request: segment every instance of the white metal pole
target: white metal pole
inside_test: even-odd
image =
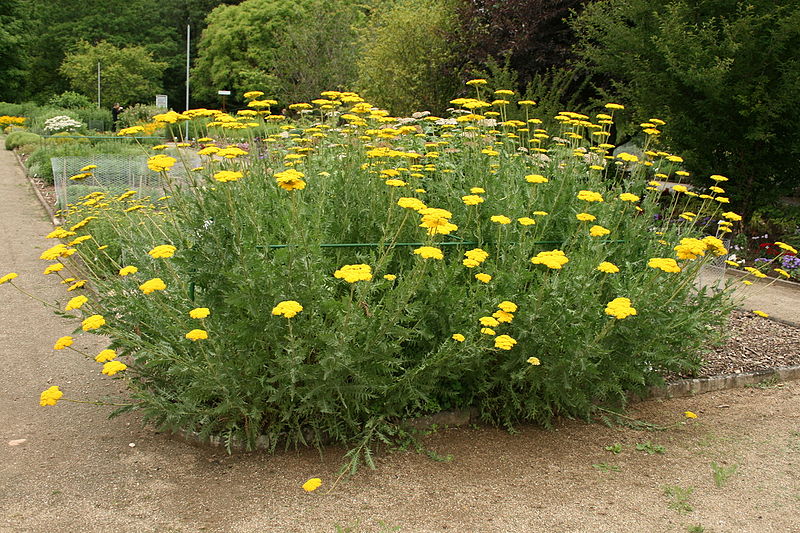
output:
[[[185,110],[188,110],[190,104],[189,97],[190,91],[190,26],[191,25],[187,24],[186,45],[186,83],[185,106]],[[189,121],[186,121],[186,132],[185,139],[188,140],[189,138]]]
[[[101,80],[100,67],[100,63],[98,60],[97,67],[97,104],[98,110],[101,106]]]

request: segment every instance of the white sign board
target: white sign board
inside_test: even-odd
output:
[[[227,96],[231,95],[231,91],[229,90],[219,90],[217,94],[223,96]]]
[[[168,96],[166,95],[156,95],[156,104],[155,102],[156,107],[163,108],[165,109],[168,108]]]

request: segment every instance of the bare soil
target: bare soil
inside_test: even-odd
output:
[[[117,383],[99,374],[97,365],[73,353],[52,351],[53,341],[75,327],[7,286],[1,286],[0,299],[0,532],[80,531],[85,532],[255,532],[367,531],[450,532],[684,532],[697,525],[710,532],[800,532],[800,381],[717,392],[691,398],[646,401],[633,406],[630,416],[673,428],[662,432],[560,419],[552,430],[523,426],[516,435],[491,427],[443,428],[424,437],[426,446],[449,460],[440,461],[409,451],[385,451],[377,458],[378,470],[364,470],[334,486],[343,451],[337,448],[228,455],[216,449],[194,447],[142,426],[136,414],[108,420],[109,408],[63,402],[48,408],[38,406],[39,393],[50,385],[59,384],[69,399],[97,399],[119,392]],[[19,272],[19,285],[32,288],[47,301],[63,301],[63,287],[40,275],[44,264],[37,257],[50,243],[40,237],[52,229],[10,154],[0,151],[0,198],[4,207],[0,220],[0,274]],[[735,336],[760,358],[766,340],[778,334],[762,329],[759,344],[746,343],[753,328]],[[736,469],[721,487],[714,482],[712,465]],[[91,353],[103,348],[103,338],[80,338],[78,347]],[[324,486],[310,494],[300,485],[310,477],[322,477]],[[664,492],[693,491],[683,501]],[[683,411],[697,412],[698,419],[685,419]],[[605,450],[618,442],[620,453]]]

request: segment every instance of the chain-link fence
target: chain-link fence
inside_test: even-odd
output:
[[[149,195],[159,196],[163,194],[163,187],[160,174],[147,168],[147,156],[130,156],[98,154],[87,156],[56,157],[51,159],[57,203],[57,209],[62,209],[79,198],[95,191],[99,191],[111,194],[120,194],[129,190],[135,190],[144,196]],[[171,179],[182,180],[188,172],[187,167],[200,164],[199,157],[192,153],[185,166],[179,162],[169,172]],[[91,176],[78,180],[71,180],[70,178],[81,173],[81,169],[89,165],[96,165],[91,171]]]

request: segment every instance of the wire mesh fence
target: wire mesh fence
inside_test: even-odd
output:
[[[62,209],[82,196],[97,191],[109,194],[120,194],[129,190],[135,190],[142,195],[162,195],[164,190],[160,175],[147,167],[147,155],[135,156],[100,154],[82,156],[58,157],[51,159],[56,197],[56,209]],[[179,181],[186,177],[189,168],[199,163],[199,158],[184,158],[185,165],[178,163],[169,172],[171,179]],[[81,169],[89,165],[96,165],[89,176],[79,180],[70,180],[71,177],[81,174]]]

